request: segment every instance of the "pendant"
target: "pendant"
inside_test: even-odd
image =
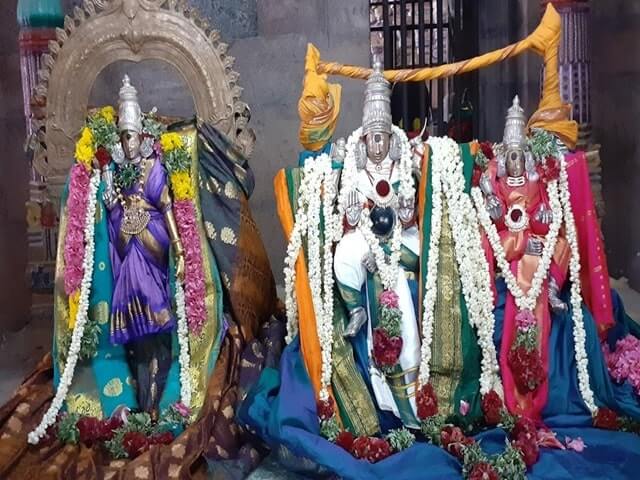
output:
[[[529,218],[527,213],[525,209],[521,206],[517,204],[513,204],[509,209],[505,218],[505,224],[510,232],[518,232],[522,231],[528,227],[529,223]]]
[[[120,229],[124,233],[128,235],[138,235],[146,228],[150,220],[150,213],[146,210],[137,206],[135,207],[125,206],[124,209],[123,218]]]

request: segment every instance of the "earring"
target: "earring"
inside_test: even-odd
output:
[[[402,153],[402,144],[396,133],[391,135],[389,150],[389,155],[392,161],[397,161],[401,159]]]
[[[114,162],[119,165],[123,163],[125,158],[124,150],[121,143],[117,142],[111,149],[111,155]]]
[[[359,171],[366,167],[367,157],[367,148],[365,143],[361,139],[357,145],[355,153],[356,165]]]
[[[140,153],[143,158],[148,158],[152,155],[153,151],[154,138],[150,137],[145,137],[141,143],[140,148]]]

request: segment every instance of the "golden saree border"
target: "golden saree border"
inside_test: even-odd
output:
[[[339,404],[345,412],[342,416],[343,423],[349,423],[355,436],[372,435],[380,431],[380,427],[375,405],[367,387],[355,364],[351,345],[343,336],[345,322],[339,305],[334,305],[334,311],[339,312],[334,315],[333,358],[332,387]]]
[[[220,328],[221,322],[218,316],[216,291],[211,269],[210,249],[204,229],[199,194],[198,181],[199,177],[197,143],[198,133],[196,127],[192,126],[182,131],[182,135],[186,136],[191,156],[191,179],[194,196],[193,200],[196,214],[196,222],[202,255],[202,265],[205,282],[205,306],[207,314],[207,321],[199,335],[189,332],[190,375],[192,390],[191,408],[198,413],[204,404],[210,375],[209,358]]]
[[[454,413],[455,406],[453,402],[458,380],[462,374],[463,364],[461,329],[462,320],[460,300],[460,285],[452,232],[449,220],[448,208],[443,205],[442,228],[440,237],[437,288],[437,293],[434,316],[433,337],[436,341],[432,342],[431,381],[437,396],[439,413],[446,415]]]

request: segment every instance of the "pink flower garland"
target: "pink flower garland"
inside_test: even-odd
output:
[[[173,208],[184,250],[185,266],[185,305],[190,331],[196,335],[200,334],[206,320],[205,291],[205,283],[203,270],[201,245],[196,223],[196,211],[192,200],[179,200],[174,202]]]
[[[607,343],[603,344],[603,350],[605,358],[610,374],[617,382],[621,383],[627,380],[634,388],[637,394],[640,395],[640,368],[637,367],[640,365],[640,340],[632,335],[629,335],[617,341],[615,351],[611,352]]]
[[[83,267],[85,248],[84,232],[90,180],[89,172],[84,165],[76,164],[72,167],[67,204],[67,215],[68,219],[64,250],[64,260],[65,264],[64,275],[65,294],[69,295],[80,289],[84,272]]]

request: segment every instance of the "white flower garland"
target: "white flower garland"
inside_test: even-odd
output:
[[[428,142],[433,151],[429,167],[431,171],[432,195],[431,199],[432,203],[430,240],[429,245],[426,277],[424,285],[422,324],[421,361],[419,371],[419,385],[425,385],[429,382],[430,374],[431,349],[433,330],[433,322],[437,293],[437,278],[439,258],[439,244],[441,233],[441,226],[443,211],[443,198],[441,174],[443,165],[448,159],[444,157],[443,151],[437,144],[438,139],[430,138]]]
[[[185,295],[183,286],[181,281],[176,276],[175,291],[175,296],[177,319],[177,329],[179,348],[180,382],[181,401],[186,407],[191,407],[192,392],[192,388],[190,376],[189,335],[188,324],[185,303]]]
[[[86,244],[83,261],[83,277],[80,290],[79,302],[75,326],[72,334],[72,338],[66,361],[55,396],[40,423],[33,431],[28,434],[28,442],[35,445],[45,436],[48,428],[53,425],[67,395],[72,382],[75,369],[77,362],[86,323],[88,319],[89,300],[91,289],[95,248],[95,241],[94,236],[98,186],[100,182],[100,170],[94,170],[90,181],[85,223],[84,235]]]
[[[564,216],[566,231],[566,235],[571,251],[569,267],[571,286],[570,300],[572,309],[573,331],[579,388],[585,404],[592,414],[596,414],[598,409],[595,403],[593,392],[590,385],[588,366],[588,358],[586,352],[586,336],[583,319],[580,274],[580,261],[574,215],[571,206],[569,185],[568,184],[567,164],[564,154],[560,161],[560,195]]]
[[[496,226],[491,220],[485,206],[483,197],[479,187],[472,188],[472,196],[478,213],[478,217],[495,254],[496,260],[504,278],[508,289],[512,295],[519,310],[525,310],[534,311],[544,282],[547,278],[562,222],[562,206],[560,202],[558,188],[558,181],[554,180],[547,183],[547,190],[550,206],[553,213],[553,218],[544,241],[543,252],[537,269],[532,280],[531,286],[526,295],[519,286],[516,278],[511,269],[506,257],[506,253],[502,245]]]
[[[287,250],[287,256],[285,262],[285,299],[288,321],[287,343],[291,341],[297,332],[297,308],[295,296],[295,265],[301,249],[303,236],[307,237],[308,274],[322,358],[321,387],[319,396],[322,401],[329,397],[328,389],[331,382],[332,368],[334,282],[333,277],[333,245],[339,234],[339,217],[334,210],[334,203],[336,196],[336,187],[333,180],[331,158],[324,154],[305,163],[304,173],[300,187],[296,219]],[[321,202],[324,225],[324,247],[321,255],[320,246]]]
[[[377,236],[372,231],[369,208],[364,207],[357,227],[363,235],[370,249],[374,256],[383,287],[388,290],[394,289],[397,283],[401,253],[402,229],[401,222],[397,221],[394,227],[389,245],[390,255],[386,255]],[[346,152],[342,176],[339,203],[339,213],[344,214],[348,206],[349,194],[357,190],[357,178],[356,151],[362,135],[362,129],[358,128],[350,136],[346,145]],[[406,198],[415,198],[415,188],[412,176],[412,158],[410,144],[404,131],[398,127],[392,126],[392,133],[401,143],[401,154],[398,171],[399,175],[399,196]]]
[[[480,381],[481,393],[484,395],[493,389],[502,396],[502,387],[493,336],[495,324],[493,298],[490,283],[489,265],[484,254],[477,216],[470,197],[464,193],[465,181],[459,146],[455,141],[447,137],[440,139],[436,138],[432,139],[431,145],[434,150],[440,150],[443,154],[438,156],[438,160],[443,161],[441,176],[449,213],[449,223],[451,227],[454,241],[454,247],[462,289],[469,316],[470,324],[476,328],[482,353],[482,361]]]
[[[470,199],[464,193],[465,183],[458,144],[450,138],[431,137],[428,142],[432,150],[432,156],[430,164],[433,190],[432,201],[431,232],[423,308],[423,342],[421,348],[420,383],[424,385],[429,382],[433,324],[437,291],[438,257],[439,241],[441,233],[443,209],[443,195],[446,199],[454,241],[454,247],[463,293],[469,314],[470,324],[477,329],[482,355],[482,364],[480,382],[482,395],[494,390],[501,395],[502,389],[495,348],[493,343],[494,321],[492,295],[490,288],[489,266],[483,253],[477,218]]]
[[[562,221],[564,220],[566,235],[571,251],[569,270],[571,285],[571,293],[570,297],[578,381],[581,395],[585,404],[593,415],[598,411],[590,384],[588,369],[588,359],[586,351],[586,335],[583,318],[580,273],[580,261],[574,215],[571,206],[566,160],[563,154],[560,163],[560,172],[559,181],[552,181],[547,185],[550,203],[553,213],[553,220],[546,241],[539,267],[535,274],[529,294],[525,297],[517,284],[506,260],[504,251],[497,235],[497,231],[487,212],[480,189],[476,187],[472,189],[472,195],[480,221],[488,237],[495,254],[498,265],[502,271],[509,290],[514,298],[519,309],[534,310],[544,279],[546,278]]]

